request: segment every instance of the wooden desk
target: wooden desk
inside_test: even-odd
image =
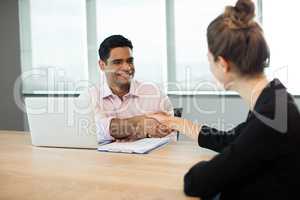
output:
[[[128,200],[135,199],[153,199],[157,200],[164,199],[172,200],[181,199],[192,199],[185,196],[183,192],[183,176],[192,165],[201,160],[206,160],[211,158],[215,153],[205,149],[199,148],[195,142],[179,142],[166,145],[145,155],[123,154],[98,152],[94,150],[55,148],[35,147],[31,146],[30,135],[25,132],[18,132],[0,131],[0,199],[10,200],[19,199],[25,200],[66,199],[79,199],[81,200],[102,199],[106,200],[111,199],[123,199]]]

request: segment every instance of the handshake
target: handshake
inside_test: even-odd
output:
[[[111,136],[115,138],[117,142],[118,141],[133,141],[144,138],[154,137],[159,138],[164,137],[170,134],[174,130],[171,125],[170,121],[173,117],[168,114],[161,112],[162,113],[157,113],[145,115],[137,116],[125,119],[120,119],[116,118],[112,119],[110,126],[110,132]]]

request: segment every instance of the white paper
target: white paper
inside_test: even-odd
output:
[[[100,151],[117,152],[128,153],[132,153],[143,154],[148,152],[160,146],[169,142],[171,138],[167,137],[165,138],[146,138],[142,139],[132,142],[115,142],[99,146],[98,149]]]

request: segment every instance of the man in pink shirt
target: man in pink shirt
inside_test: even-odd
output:
[[[99,143],[105,143],[114,140],[128,141],[135,140],[147,137],[163,137],[171,133],[171,130],[161,124],[156,120],[147,116],[148,113],[162,112],[166,112],[173,115],[173,108],[170,101],[167,96],[162,94],[158,87],[153,84],[139,82],[133,79],[135,73],[134,60],[132,53],[133,47],[131,41],[120,35],[114,35],[105,39],[101,44],[99,50],[99,54],[100,58],[99,63],[100,69],[105,73],[105,80],[102,81],[99,88],[95,87],[89,90],[93,102],[97,135]]]

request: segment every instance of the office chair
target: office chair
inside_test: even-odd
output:
[[[182,113],[183,109],[182,107],[178,108],[174,108],[174,116],[177,117],[182,117]],[[179,133],[177,130],[177,134],[176,139],[178,142],[179,138]]]

